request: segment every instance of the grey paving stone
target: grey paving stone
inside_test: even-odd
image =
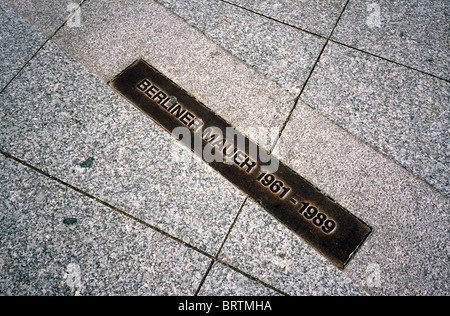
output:
[[[97,202],[39,174],[33,170],[1,155],[0,157],[0,295],[192,295],[199,283],[209,263],[209,259],[197,252],[139,223],[108,208]]]
[[[256,281],[252,280],[245,276],[229,268],[222,264],[216,262],[213,266],[198,294],[200,296],[277,296],[281,295],[280,293],[263,285]]]
[[[334,124],[301,101],[295,111],[283,134],[279,149],[280,158],[347,209],[370,225],[374,230],[347,266],[343,273],[371,294],[394,295],[449,295],[448,281],[449,273],[448,267],[449,247],[448,222],[449,218],[450,200],[382,154],[372,149],[340,127]],[[322,269],[322,259],[310,264],[316,269]],[[261,234],[252,238],[259,241],[267,239]],[[304,259],[297,257],[301,264]]]
[[[27,21],[21,17],[11,8],[4,2],[0,0],[0,23],[2,26],[0,30],[0,54],[1,58],[0,65],[0,92],[17,73],[21,68],[33,55],[46,40],[44,36]]]
[[[450,84],[447,82],[331,42],[324,53],[301,98],[313,107],[372,146],[389,156],[445,194],[450,195],[450,180],[448,176],[450,169],[450,116],[448,104],[450,103]]]
[[[76,7],[84,0],[6,0],[2,0],[8,3],[11,7],[23,17],[27,19],[38,29],[48,37],[54,34],[54,33],[70,16],[69,23],[70,27],[81,27],[82,18],[80,10],[76,14],[72,15]]]
[[[1,111],[0,116],[0,129],[7,132],[0,135],[0,145],[3,150],[145,221],[162,229],[171,234],[212,254],[218,249],[245,196],[205,164],[192,156],[186,149],[179,148],[172,136],[112,91],[107,85],[72,58],[68,56],[54,44],[49,42],[0,96]]]
[[[290,295],[366,295],[364,288],[355,283],[337,268],[331,264],[315,250],[307,245],[297,236],[272,217],[264,210],[254,202],[248,200],[220,255],[220,259],[227,262]]]
[[[84,25],[80,28],[72,28],[64,27],[52,40],[76,58],[91,71],[108,81],[140,57],[195,96],[209,107],[234,125],[242,132],[248,134],[250,129],[260,127],[279,129],[284,122],[293,104],[294,96],[227,52],[163,6],[152,1],[136,0],[129,1],[125,7],[121,1],[91,1],[84,4],[82,10]]]
[[[302,86],[306,80],[326,40],[306,33],[288,26],[249,12],[218,0],[185,0],[181,1],[169,0],[156,0],[184,19],[190,24],[196,27],[215,42],[283,87],[298,95]]]
[[[449,73],[450,69],[449,18],[450,2],[445,0],[428,1],[424,0],[406,0],[394,1],[380,0],[378,1],[351,1],[346,9],[333,34],[333,39],[355,47],[443,78],[450,79]]]
[[[344,7],[346,0],[304,0],[300,1],[292,0],[276,0],[272,1],[256,0],[225,0],[253,11],[275,19],[282,22],[292,25],[323,36],[328,37],[336,23]]]

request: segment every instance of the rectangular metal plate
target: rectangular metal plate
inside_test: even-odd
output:
[[[338,267],[343,268],[370,233],[371,228],[323,193],[302,177],[278,160],[278,169],[269,172],[266,170],[268,154],[254,157],[254,149],[264,152],[253,142],[241,134],[237,133],[245,139],[244,144],[238,142],[234,145],[229,139],[225,139],[226,131],[233,128],[230,124],[165,76],[144,61],[138,60],[113,79],[110,84],[121,94],[170,133],[179,136],[177,130],[185,129],[188,134],[184,133],[183,142],[224,177],[257,202],[274,217],[310,244]],[[203,154],[208,151],[230,159],[217,160],[205,159]],[[270,159],[277,159],[271,155]]]

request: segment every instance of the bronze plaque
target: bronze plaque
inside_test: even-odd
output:
[[[273,216],[320,252],[338,267],[343,268],[370,233],[371,228],[295,172],[236,130],[228,123],[191,95],[144,61],[138,60],[113,79],[110,84],[127,99],[161,126],[180,140],[223,176],[258,203]]]

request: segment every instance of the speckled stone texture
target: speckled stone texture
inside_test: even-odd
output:
[[[280,85],[295,94],[299,93],[314,64],[320,51],[325,43],[325,39],[312,35],[252,13],[219,0],[185,0],[181,1],[171,0],[158,0],[157,2],[162,4],[194,26],[215,42]]]
[[[297,107],[282,136],[279,150],[280,158],[358,217],[372,226],[373,231],[343,272],[356,284],[363,287],[369,294],[378,295],[445,295],[449,294],[448,281],[448,248],[449,238],[446,226],[449,220],[450,203],[449,199],[385,156],[367,146],[342,128],[333,124],[327,119],[301,101]],[[322,269],[322,263],[317,260],[314,269]]]
[[[235,0],[230,1],[172,0],[84,1],[81,10],[81,27],[63,26],[45,45],[41,46],[67,17],[65,1],[6,1],[34,25],[36,29],[0,0],[1,42],[2,73],[8,82],[24,67],[0,95],[0,169],[0,294],[113,295],[276,295],[448,295],[448,221],[449,200],[448,163],[448,42],[444,31],[447,2],[435,1],[425,8],[422,1],[349,1],[341,20],[336,23],[347,1]],[[117,94],[106,83],[138,58],[144,59],[257,142],[252,132],[275,135],[285,126],[275,152],[290,167],[373,228],[373,232],[343,271],[337,268],[198,159],[177,144],[170,135]],[[297,103],[298,92],[314,60],[319,61]],[[319,59],[320,48],[337,23],[334,34]],[[380,6],[380,28],[374,16],[375,3]],[[273,147],[276,137],[270,137],[263,147]]]
[[[446,79],[450,79],[450,64],[449,21],[450,2],[446,0],[399,0],[395,1],[380,0],[376,1],[350,1],[333,35],[333,39],[351,46],[391,60]]]
[[[247,202],[220,255],[220,259],[266,282],[291,295],[447,295],[449,291],[448,284],[448,233],[446,228],[450,203],[447,198],[400,166],[364,144],[352,135],[334,124],[301,101],[294,111],[276,150],[281,159],[355,215],[371,225],[373,232],[343,271],[338,270],[309,246],[269,215],[259,206],[251,201]]]
[[[208,265],[209,260],[199,253],[139,223],[24,166],[0,154],[0,295],[184,295],[193,295]]]
[[[311,247],[286,228],[255,203],[249,200],[244,207],[241,214],[220,255],[220,259],[272,285],[290,295],[355,295],[362,296],[367,295],[364,287],[359,285],[354,282]]]
[[[331,42],[323,55],[301,98],[307,103],[370,145],[398,162],[445,194],[450,195],[450,153],[450,114],[448,104],[450,104],[450,83],[342,46]]]
[[[300,1],[294,0],[273,0],[269,1],[261,0],[226,0],[229,2],[241,6],[258,13],[277,20],[314,33],[327,37],[329,36],[342,11],[347,0],[304,0]]]

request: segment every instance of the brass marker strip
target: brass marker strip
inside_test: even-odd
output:
[[[273,216],[294,232],[305,240],[338,267],[343,268],[370,233],[371,228],[334,201],[322,193],[310,183],[274,157],[264,153],[279,164],[277,169],[271,172],[267,171],[267,160],[253,154],[255,148],[261,150],[257,145],[241,134],[236,134],[245,139],[245,143],[235,144],[225,137],[227,128],[234,130],[232,126],[176,84],[142,60],[138,60],[111,81],[111,85],[127,99],[170,133],[182,128],[186,131],[182,140],[194,152],[233,184],[256,201]],[[204,157],[205,152],[224,157],[223,161],[212,161]]]

